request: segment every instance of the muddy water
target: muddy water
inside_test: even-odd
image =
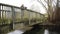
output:
[[[34,27],[30,30],[24,31],[20,30],[16,30],[12,32],[7,33],[9,34],[60,34],[60,33],[54,30],[55,31],[52,31],[53,29],[51,31],[48,29],[41,28],[39,25],[34,25],[36,26],[32,26]]]
[[[15,30],[15,31],[7,33],[8,34],[23,34],[24,32],[20,30]]]
[[[35,31],[36,30],[32,31],[27,31],[25,32],[20,30],[16,30],[12,32],[7,33],[10,34],[60,34],[60,33],[50,31],[47,29],[44,30],[42,29],[38,31],[37,30]]]
[[[49,33],[48,29],[45,29],[44,32],[44,34],[49,34]]]

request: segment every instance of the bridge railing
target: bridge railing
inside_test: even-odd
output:
[[[43,21],[44,15],[35,11],[33,11],[25,8],[23,6],[22,7],[11,6],[12,5],[2,4],[2,3],[0,3],[0,25],[2,25],[2,24],[9,24],[12,23],[14,27],[15,22],[17,25],[18,23],[23,23],[24,25],[36,24],[36,23],[39,23]],[[22,8],[23,7],[23,8]]]

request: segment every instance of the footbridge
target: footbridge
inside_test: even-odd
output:
[[[28,30],[32,28],[33,26],[37,24],[41,26],[42,27],[50,29],[55,28],[57,25],[59,28],[59,25],[53,24],[48,22],[44,22],[47,20],[45,20],[45,16],[42,14],[36,11],[34,11],[27,9],[28,8],[23,6],[23,4],[21,7],[11,6],[13,5],[4,4],[0,3],[0,31],[3,32],[7,30],[7,31],[19,29],[22,30]]]

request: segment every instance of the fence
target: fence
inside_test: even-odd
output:
[[[42,14],[28,9],[26,9],[26,7],[21,6],[23,7],[18,7],[10,5],[0,3],[0,25],[7,24],[11,24],[12,22],[14,28],[14,24],[20,23],[24,23],[24,25],[34,24],[35,23],[39,23],[43,21],[42,18],[45,16]]]

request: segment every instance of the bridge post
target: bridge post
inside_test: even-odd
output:
[[[36,24],[37,22],[37,12],[36,14]]]
[[[1,4],[0,6],[0,20],[1,18]]]
[[[24,8],[22,4],[21,9],[21,20],[23,20],[24,14]],[[24,22],[23,21],[23,23],[24,23]]]
[[[30,26],[30,21],[31,17],[30,16],[30,11],[29,14],[29,24]]]
[[[12,27],[14,31],[14,27],[15,19],[15,14],[14,7],[10,7],[12,8]]]

